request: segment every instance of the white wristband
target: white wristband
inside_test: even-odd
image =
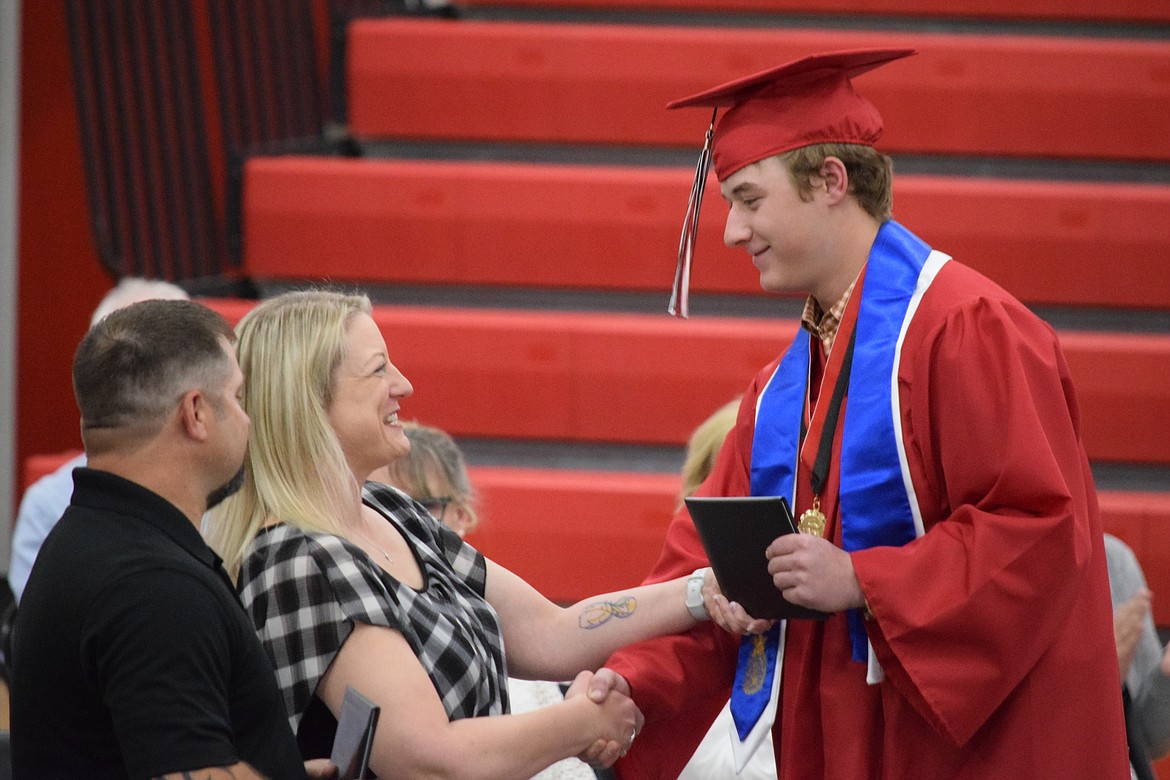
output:
[[[701,622],[709,620],[710,616],[703,599],[702,588],[708,568],[704,567],[696,570],[688,579],[687,583],[685,604],[689,612],[694,619]]]

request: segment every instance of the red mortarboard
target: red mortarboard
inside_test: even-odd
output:
[[[669,312],[686,318],[691,259],[704,186],[709,168],[713,163],[720,182],[748,164],[801,147],[823,143],[848,143],[872,146],[882,134],[882,120],[876,108],[868,100],[853,91],[850,79],[887,63],[917,53],[911,48],[850,50],[810,55],[669,103],[668,108],[698,107],[729,108],[716,127],[714,114],[697,170],[684,225]]]
[[[868,100],[854,92],[850,80],[884,64],[914,54],[913,48],[853,50],[811,55],[722,85],[670,103],[668,109],[698,106],[729,109],[718,123],[713,140],[713,163],[720,182],[743,166],[770,156],[813,144],[838,142],[871,145],[881,136],[882,122],[879,113]]]

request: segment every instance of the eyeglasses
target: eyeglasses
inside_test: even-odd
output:
[[[445,497],[430,497],[419,499],[419,503],[433,516],[441,522],[450,503],[457,502],[455,498],[451,496]]]
[[[435,497],[427,496],[417,501],[438,521],[451,527],[461,535],[469,532],[477,526],[478,522],[477,514],[468,496],[459,497],[455,496]],[[446,519],[449,504],[451,508],[451,519]]]

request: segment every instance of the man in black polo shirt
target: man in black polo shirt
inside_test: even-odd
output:
[[[238,487],[250,422],[240,405],[242,378],[233,350],[231,327],[217,313],[188,301],[146,301],[115,312],[89,331],[74,357],[73,376],[89,467],[75,469],[72,502],[41,548],[21,604],[14,634],[11,742],[16,778],[141,778],[165,776],[302,778],[306,776],[269,661],[216,555],[204,543],[197,528],[205,511]],[[333,767],[313,765],[313,776],[328,777]]]

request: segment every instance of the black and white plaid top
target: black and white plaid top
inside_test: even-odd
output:
[[[428,673],[450,719],[508,713],[504,650],[497,615],[485,599],[486,565],[483,556],[400,491],[377,483],[367,483],[362,500],[396,526],[413,550],[424,579],[421,591],[396,581],[357,546],[330,534],[308,533],[281,523],[259,534],[243,564],[238,585],[243,602],[273,663],[294,733],[315,693],[317,685],[357,622],[392,628],[403,635]]]

